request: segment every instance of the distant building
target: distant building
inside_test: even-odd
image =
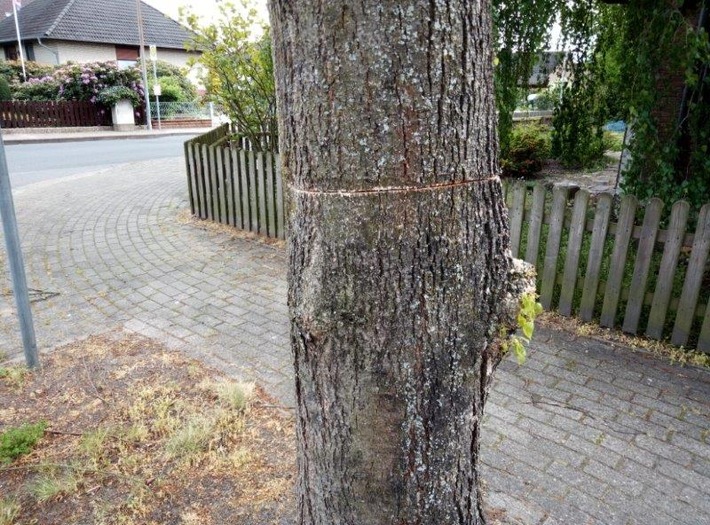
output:
[[[139,40],[137,22],[136,0],[23,0],[18,19],[26,60],[53,65],[69,62],[117,61],[120,67],[135,64],[139,56]],[[144,24],[144,41],[146,46],[156,45],[159,59],[180,67],[187,66],[190,55],[185,49],[185,42],[191,38],[191,32],[176,21],[141,1]],[[0,13],[10,13],[0,21],[0,59],[11,60],[19,59],[14,17],[12,15],[12,0],[0,0]]]
[[[570,59],[564,51],[546,51],[540,53],[534,63],[533,68],[526,87],[538,89],[543,89],[549,87],[554,87],[571,76],[570,69],[567,65],[565,58]]]

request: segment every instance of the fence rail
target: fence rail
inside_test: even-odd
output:
[[[0,105],[0,125],[4,128],[71,127],[90,126],[110,126],[112,122],[110,110],[87,101],[2,101]]]
[[[509,208],[511,249],[513,256],[522,258],[537,267],[540,301],[547,310],[557,309],[564,316],[578,315],[585,322],[597,321],[604,327],[618,327],[630,334],[642,333],[653,339],[668,339],[674,344],[710,352],[710,202],[700,210],[694,231],[689,231],[689,205],[681,200],[672,205],[668,219],[663,222],[663,202],[652,198],[643,208],[634,196],[625,196],[618,200],[610,194],[594,195],[571,186],[556,186],[551,192],[541,184],[505,184],[506,202]],[[185,143],[190,201],[193,215],[275,238],[285,238],[285,205],[277,155],[240,149],[228,143],[230,126],[226,125]]]

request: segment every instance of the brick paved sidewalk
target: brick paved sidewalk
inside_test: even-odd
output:
[[[187,221],[183,160],[176,158],[120,166],[89,175],[27,186],[16,192],[16,205],[31,287],[37,290],[33,304],[39,344],[44,349],[119,326],[160,340],[235,375],[258,381],[284,403],[292,403],[290,358],[288,348],[284,249]],[[482,453],[490,504],[506,508],[509,521],[524,524],[592,524],[710,524],[710,372],[669,365],[655,358],[544,328],[537,334],[527,362],[520,368],[510,359],[501,366],[491,395],[484,427]],[[0,294],[0,348],[14,356],[22,353],[10,296]]]

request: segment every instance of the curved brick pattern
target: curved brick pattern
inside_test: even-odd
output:
[[[292,403],[284,254],[284,249],[185,221],[186,202],[183,161],[177,158],[119,166],[90,175],[27,186],[16,193],[16,203],[31,288],[60,294],[33,304],[39,343],[42,349],[119,326],[155,338],[202,359],[234,375],[256,380],[286,404]],[[509,359],[501,365],[490,399],[483,436],[483,474],[492,506],[505,507],[511,523],[550,525],[619,524],[697,524],[710,522],[710,373],[706,371],[668,365],[647,355],[541,328],[522,368]],[[22,354],[10,296],[0,295],[0,347],[14,356]]]

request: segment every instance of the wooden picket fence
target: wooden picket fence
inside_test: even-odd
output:
[[[104,126],[110,126],[112,122],[111,111],[103,106],[86,101],[1,101],[0,106],[0,124],[4,129],[17,128],[22,128]]]
[[[530,186],[518,183],[506,185],[506,200],[509,210],[512,254],[534,264],[538,271],[538,289],[542,305],[548,310],[555,309],[564,316],[577,315],[585,322],[596,320],[604,327],[620,327],[625,333],[642,333],[653,339],[669,339],[673,345],[695,347],[706,352],[710,352],[710,203],[702,207],[697,217],[695,232],[687,231],[690,207],[686,201],[673,203],[666,227],[661,228],[664,203],[659,199],[650,199],[642,209],[635,196],[627,195],[618,199],[605,193],[593,197],[588,191],[558,185],[550,192],[541,184]]]
[[[189,195],[192,215],[211,220],[274,238],[285,239],[285,214],[284,195],[277,154],[246,150],[226,143],[230,132],[229,125],[224,125],[185,143],[185,155],[187,166]]]
[[[569,186],[557,186],[551,191],[541,184],[512,183],[504,185],[510,220],[511,249],[513,256],[522,258],[537,267],[540,301],[547,310],[556,310],[564,316],[578,315],[585,322],[597,321],[604,327],[621,327],[625,333],[642,333],[653,339],[670,339],[673,345],[691,347],[710,353],[710,203],[704,206],[697,217],[695,231],[688,231],[690,207],[683,201],[674,203],[665,227],[662,201],[653,198],[642,208],[635,197],[629,195],[618,198],[608,194],[595,195]],[[185,143],[190,203],[193,215],[275,238],[285,238],[285,205],[277,155],[239,149],[227,143],[230,128],[226,125]]]

